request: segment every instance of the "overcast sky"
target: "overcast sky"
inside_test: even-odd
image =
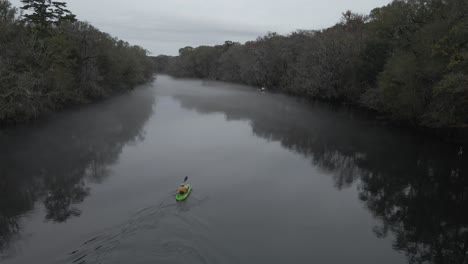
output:
[[[179,47],[221,44],[226,40],[244,42],[265,34],[269,31],[285,34],[298,29],[320,29],[331,26],[338,22],[343,11],[350,10],[360,13],[367,13],[374,8],[388,4],[392,0],[265,0],[119,0],[67,0],[68,8],[81,20],[89,22],[99,29],[128,42],[144,47],[154,55],[162,54],[177,55]],[[20,6],[20,0],[10,0],[16,6]]]

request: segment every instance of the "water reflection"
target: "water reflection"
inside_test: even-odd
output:
[[[178,90],[172,91],[173,96],[184,108],[194,110],[202,114],[219,113],[225,114],[227,120],[249,120],[254,134],[267,140],[280,142],[284,147],[310,158],[312,163],[322,169],[330,172],[338,189],[354,186],[358,189],[360,199],[380,223],[373,231],[378,237],[384,237],[391,233],[395,236],[394,249],[406,253],[409,263],[468,263],[468,162],[467,155],[457,155],[459,147],[447,144],[400,129],[390,127],[349,109],[331,107],[318,104],[307,104],[299,102],[295,99],[279,95],[254,94],[242,86],[222,84],[214,82],[202,82],[202,87],[185,87],[183,82],[179,82]]]
[[[0,252],[8,248],[10,242],[21,229],[21,218],[34,210],[37,201],[43,203],[46,213],[46,221],[61,222],[67,221],[71,217],[79,216],[81,212],[78,206],[90,193],[89,182],[101,182],[111,173],[110,168],[117,160],[124,146],[130,142],[138,141],[144,139],[144,132],[142,128],[152,114],[155,97],[150,86],[137,89],[131,93],[122,95],[104,102],[50,116],[39,125],[30,127],[21,127],[0,131],[0,191],[1,195],[0,204]]]

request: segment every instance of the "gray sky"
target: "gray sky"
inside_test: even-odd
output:
[[[162,54],[177,55],[179,47],[221,44],[226,40],[241,42],[254,39],[270,31],[286,34],[297,29],[320,29],[331,26],[340,20],[341,13],[349,9],[359,13],[367,13],[374,8],[387,4],[392,0],[264,0],[141,0],[67,0],[68,8],[81,20],[89,22],[99,29],[119,38],[143,47],[155,55]],[[19,0],[10,0],[15,7],[21,5]]]

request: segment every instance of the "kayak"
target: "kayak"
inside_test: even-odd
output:
[[[188,189],[188,191],[184,194],[180,195],[182,194],[177,193],[176,196],[176,200],[178,201],[182,201],[186,199],[187,199],[187,198],[190,194],[192,189],[190,185],[189,184],[185,184],[185,185]]]

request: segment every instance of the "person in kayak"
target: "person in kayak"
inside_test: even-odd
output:
[[[182,183],[180,187],[177,189],[177,193],[180,193],[178,194],[183,195],[187,193],[188,192],[188,188],[186,187],[184,183]]]

